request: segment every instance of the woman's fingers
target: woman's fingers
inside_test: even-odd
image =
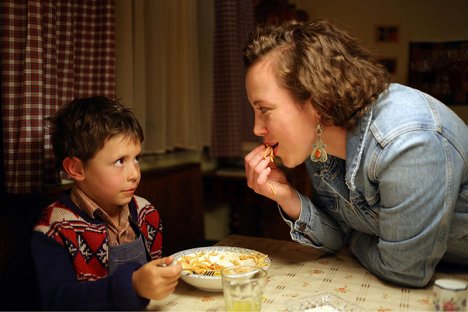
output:
[[[267,178],[271,171],[271,170],[268,166],[269,161],[258,155],[253,158],[248,170],[247,169],[246,174],[247,180],[249,187],[253,187],[256,184],[263,181]]]
[[[261,145],[260,145],[255,148],[245,156],[244,160],[247,162],[249,162],[253,156],[254,156],[262,152],[262,151],[264,152],[266,148],[265,147],[263,144]]]
[[[276,199],[277,193],[275,185],[276,184],[270,177],[273,169],[277,170],[277,166],[272,162],[274,155],[271,147],[267,147],[264,145],[259,145],[244,157],[245,164],[245,168],[247,183],[247,185],[257,193],[263,195],[272,199]]]

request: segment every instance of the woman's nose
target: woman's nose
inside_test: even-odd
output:
[[[256,119],[254,123],[253,133],[257,136],[264,136],[267,132],[266,128],[265,128],[264,124]]]

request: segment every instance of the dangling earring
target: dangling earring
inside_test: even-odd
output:
[[[317,138],[315,143],[313,145],[313,150],[311,156],[310,154],[310,159],[314,162],[326,162],[328,158],[328,155],[325,149],[326,146],[321,139],[322,130],[320,126],[320,124],[318,124],[316,130],[316,134]]]

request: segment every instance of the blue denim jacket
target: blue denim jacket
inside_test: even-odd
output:
[[[307,159],[306,164],[313,186],[312,200],[299,193],[302,207],[299,219],[293,223],[282,214],[283,218],[291,228],[291,236],[293,240],[333,253],[348,243],[352,252],[369,271],[382,278],[399,284],[411,286],[424,286],[431,280],[437,263],[442,259],[468,265],[468,128],[463,121],[442,103],[422,92],[397,84],[391,84],[388,90],[380,95],[373,108],[360,122],[356,130],[347,134],[347,161],[332,157],[325,163],[314,163]]]

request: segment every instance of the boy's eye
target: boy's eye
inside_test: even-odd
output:
[[[118,159],[115,163],[116,166],[122,166],[124,161],[122,157],[121,159]]]
[[[137,155],[139,156],[136,156],[134,162],[136,163],[140,163],[141,159],[141,155]]]

